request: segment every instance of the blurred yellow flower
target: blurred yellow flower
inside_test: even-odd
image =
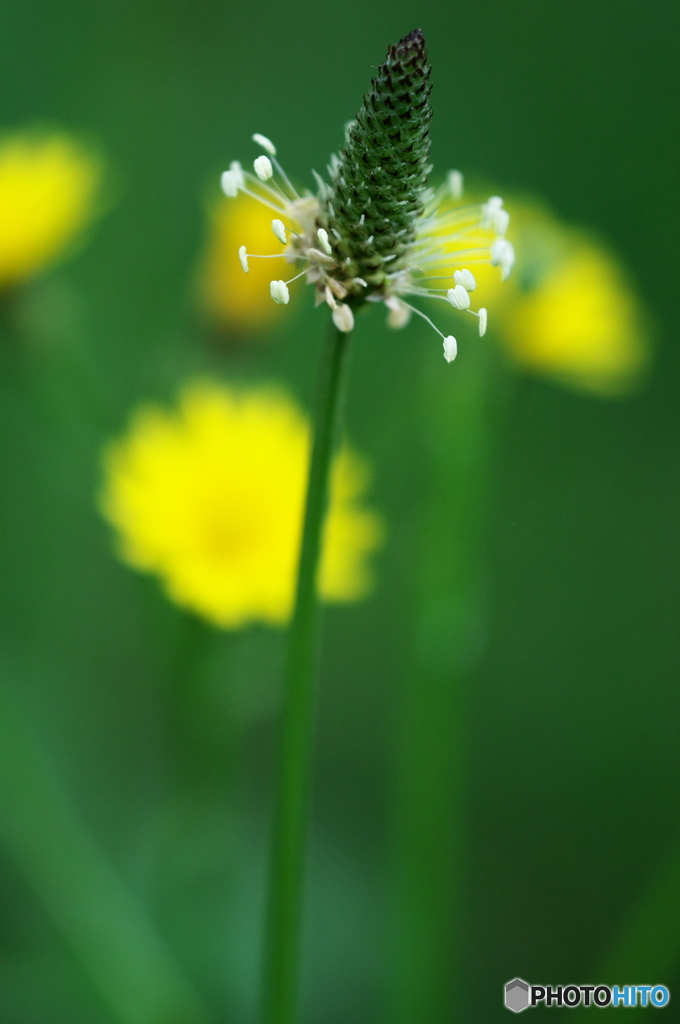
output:
[[[242,193],[235,199],[221,198],[208,209],[208,239],[205,253],[199,269],[198,282],[199,301],[210,317],[227,328],[238,331],[253,331],[282,315],[281,307],[272,302],[262,302],[262,294],[268,294],[272,272],[270,260],[255,260],[246,276],[239,260],[238,251],[244,237],[248,237],[261,253],[279,256],[281,247],[272,231],[272,212],[247,194]]]
[[[95,211],[95,200],[102,176],[101,162],[75,140],[65,134],[22,131],[0,137],[0,288],[5,288],[30,277],[62,253],[67,246],[91,219]]]
[[[119,555],[132,567],[159,575],[169,598],[223,628],[237,628],[254,621],[276,625],[285,624],[292,610],[310,446],[310,424],[294,402],[280,390],[264,388],[240,390],[200,381],[185,387],[175,412],[150,405],[137,410],[128,433],[105,452],[105,481],[100,509],[117,532]],[[350,602],[365,596],[373,581],[366,559],[380,543],[383,529],[378,515],[362,507],[361,500],[368,483],[368,471],[362,459],[345,447],[335,459],[319,584],[321,596],[330,602]]]
[[[506,289],[494,288],[495,280],[484,278],[493,327],[511,357],[521,368],[554,378],[564,384],[603,395],[616,395],[632,389],[649,359],[649,334],[645,317],[633,283],[613,251],[590,234],[562,223],[536,203],[509,202],[512,238],[517,254],[517,269]]]
[[[544,249],[531,252],[531,242],[526,245],[529,264],[541,264],[537,278],[511,297],[499,318],[500,335],[515,361],[531,371],[549,375],[578,388],[601,394],[619,394],[632,389],[649,357],[649,339],[640,303],[632,283],[611,251],[584,233],[561,228],[562,246],[551,245],[548,237],[543,240]],[[560,231],[559,227],[550,225],[547,230]]]

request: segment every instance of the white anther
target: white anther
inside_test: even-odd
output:
[[[238,161],[232,161],[230,168],[221,175],[221,186],[224,193],[227,197],[234,198],[238,193],[239,189],[243,187],[245,179],[241,165]]]
[[[273,174],[273,168],[269,157],[262,155],[254,160],[254,169],[259,179],[264,182],[272,178]]]
[[[503,207],[503,199],[498,196],[493,196],[489,198],[484,206],[485,214],[487,216],[492,216],[495,212]]]
[[[276,304],[288,304],[289,300],[289,290],[285,282],[281,280],[274,280],[270,282],[270,291],[271,297]]]
[[[511,243],[505,239],[498,239],[491,245],[491,264],[494,266],[501,266],[502,280],[507,280],[515,261],[515,256],[514,249]]]
[[[350,332],[354,326],[354,317],[351,309],[348,305],[340,303],[332,310],[332,318],[335,325],[338,330],[344,333]]]
[[[447,295],[448,300],[454,308],[461,310],[469,309],[470,303],[470,297],[468,292],[462,284],[458,284],[453,288],[448,290]]]
[[[331,309],[335,309],[337,305],[336,299],[330,287],[326,284],[324,293],[325,295],[325,300],[327,304]]]
[[[329,241],[328,232],[323,228],[319,228],[317,232],[317,237],[322,250],[328,255],[331,255],[333,251]]]
[[[256,132],[252,137],[252,140],[263,148],[271,156],[276,156],[276,149],[273,143],[265,136]]]
[[[510,221],[510,215],[508,211],[504,209],[500,209],[496,211],[494,218],[493,225],[497,233],[502,236],[506,234]]]
[[[456,358],[457,352],[457,343],[455,337],[449,336],[444,338],[443,345],[444,358],[450,363]]]
[[[457,170],[452,170],[448,172],[448,185],[451,196],[455,199],[461,199],[463,192],[463,174]]]
[[[488,316],[486,308],[483,307],[478,310],[479,326],[479,335],[481,338],[485,334],[487,327]]]
[[[341,300],[347,297],[348,291],[347,287],[341,282],[333,278],[327,278],[327,285],[335,296]]]
[[[394,329],[402,329],[409,321],[412,314],[411,310],[406,303],[395,296],[391,296],[384,301],[389,310],[387,321],[388,326]]]
[[[335,261],[332,257],[318,249],[311,247],[307,250],[307,255],[313,260],[326,266],[335,265]]]
[[[287,244],[287,236],[285,227],[283,223],[280,219],[274,219],[272,222],[272,229],[275,235],[284,245]]]
[[[249,273],[248,256],[245,244],[238,249],[238,255],[242,268],[245,273]]]
[[[461,285],[469,292],[473,292],[476,288],[476,279],[470,270],[466,269],[454,271],[454,280],[457,285]]]
[[[501,197],[495,196],[491,196],[484,206],[484,216],[483,225],[494,230],[497,234],[502,235],[505,233],[508,227],[510,218],[509,214],[503,207],[503,201]]]
[[[222,173],[220,181],[223,193],[228,197],[233,198],[237,196],[238,192],[238,185],[231,171],[228,170]]]

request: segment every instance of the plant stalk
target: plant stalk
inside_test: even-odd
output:
[[[96,842],[56,773],[22,706],[4,677],[0,677],[0,799],[4,810],[0,818],[0,843],[17,863],[49,917],[73,951],[115,1024],[206,1024],[213,1019],[149,917]]]
[[[485,547],[487,495],[492,428],[492,376],[488,349],[480,345],[448,376],[434,360],[425,366],[419,410],[422,486],[416,531],[419,539],[413,583],[414,599],[411,664],[407,665],[400,704],[395,816],[393,966],[390,1018],[395,1024],[447,1024],[460,1012],[461,952],[461,851],[464,823],[463,786],[468,683],[482,647],[485,628]]]
[[[278,783],[275,806],[265,954],[263,1024],[293,1024],[297,1020],[304,864],[311,792],[311,770],[319,623],[317,581],[334,443],[338,432],[348,365],[349,336],[331,325],[324,346],[318,371],[313,426],[313,443],[298,572],[295,607],[290,628],[284,684],[284,707]]]

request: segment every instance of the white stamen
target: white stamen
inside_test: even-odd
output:
[[[387,321],[388,326],[394,329],[401,329],[408,323],[411,317],[411,310],[408,305],[395,296],[390,296],[384,301],[389,310]]]
[[[289,291],[285,282],[281,280],[274,280],[270,282],[270,294],[275,303],[280,304],[288,304],[289,300]]]
[[[476,279],[470,270],[466,269],[454,271],[454,279],[457,285],[461,285],[469,292],[473,292],[476,288]]]
[[[494,225],[496,232],[500,235],[505,235],[510,222],[510,215],[508,211],[504,209],[499,209],[496,213],[494,219]]]
[[[326,266],[335,265],[335,261],[332,257],[318,249],[310,247],[308,251],[308,256],[312,259]]]
[[[248,256],[246,246],[242,245],[238,251],[238,256],[244,273],[249,273]]]
[[[267,186],[265,190],[269,195],[263,195],[259,192],[255,192],[247,187],[243,187],[242,191],[253,199],[277,213],[287,215],[289,211],[285,208],[289,205],[287,201],[282,202],[282,197]]]
[[[478,312],[479,322],[479,336],[483,337],[486,332],[487,326],[488,316],[486,308],[481,307]]]
[[[330,287],[327,284],[325,287],[325,300],[327,304],[331,309],[335,309],[337,307],[337,303],[332,291]]]
[[[501,197],[497,196],[493,196],[488,199],[483,208],[485,218],[489,219],[489,218],[493,217],[496,212],[503,207],[503,201]]]
[[[312,170],[312,174],[317,184],[319,190],[318,195],[319,199],[328,198],[331,193],[328,185],[320,175],[314,170]]]
[[[455,337],[451,336],[444,337],[443,346],[444,357],[449,364],[456,358],[457,352],[457,343]]]
[[[411,311],[415,313],[427,322],[436,332],[443,340],[445,336],[428,316],[415,306],[405,302],[405,304]],[[371,300],[371,296],[369,296],[369,301]]]
[[[253,141],[262,147],[268,153],[272,156],[276,156],[276,149],[273,143],[265,136],[256,132],[252,137]]]
[[[247,253],[248,260],[252,258],[263,259],[270,259],[287,258],[287,253],[271,254],[259,254]],[[240,247],[243,248],[245,251],[245,247]]]
[[[227,170],[222,173],[220,181],[222,190],[225,195],[230,198],[236,197],[238,193],[238,185],[231,171]]]
[[[244,187],[245,181],[245,177],[240,162],[236,161],[232,161],[229,170],[222,173],[221,180],[221,186],[224,193],[227,197],[234,198],[238,193],[239,189]]]
[[[317,237],[322,250],[328,255],[331,255],[333,251],[329,241],[328,232],[323,228],[319,228],[317,232]]]
[[[327,277],[327,285],[336,297],[342,300],[347,297],[348,291],[347,287],[341,282],[331,277]]]
[[[275,235],[284,245],[287,244],[287,236],[285,227],[283,223],[280,219],[274,219],[272,222],[272,229]]]
[[[462,284],[457,284],[454,288],[447,290],[447,297],[448,300],[454,308],[461,310],[469,309],[470,303],[470,297],[468,292]]]
[[[288,285],[303,277],[308,272],[308,268],[306,267],[292,278],[289,279],[284,283]]]
[[[254,169],[259,179],[264,182],[272,178],[273,174],[273,168],[269,157],[262,155],[255,159],[254,164]]]
[[[338,330],[344,333],[350,332],[354,326],[354,317],[351,308],[347,305],[342,303],[335,306],[332,312],[332,318],[335,325]]]
[[[492,196],[483,207],[483,226],[493,229],[497,234],[502,235],[506,232],[508,227],[510,218],[509,214],[503,207],[503,201],[501,197],[496,196]]]
[[[491,264],[494,266],[501,266],[502,280],[506,280],[511,272],[515,259],[514,249],[511,243],[505,239],[498,239],[491,245]]]
[[[461,199],[463,192],[463,175],[460,171],[454,170],[448,171],[448,185],[451,196],[455,199]]]

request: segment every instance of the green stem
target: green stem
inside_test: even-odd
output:
[[[594,984],[619,985],[635,984],[635,978],[645,979],[643,983],[668,985],[677,976],[680,963],[680,842],[676,840],[637,896],[633,900],[613,937],[612,944],[591,974]],[[649,1011],[642,1006],[627,1008],[625,1021],[636,1021]],[[585,1024],[588,1009],[582,1008],[567,1017],[576,1024]],[[614,1018],[614,1007],[598,1009],[598,1020]]]
[[[168,776],[171,781],[172,798],[176,800],[178,793],[195,800],[198,794],[218,787],[223,792],[225,778],[220,766],[228,761],[231,737],[221,734],[219,743],[214,742],[215,732],[210,729],[211,715],[210,704],[206,702],[206,677],[218,638],[213,628],[196,615],[184,613],[177,625],[178,638],[168,686],[166,732]],[[218,639],[222,644],[230,642],[230,634],[226,633]]]
[[[0,842],[17,862],[39,900],[76,955],[113,1019],[120,1024],[204,1024],[212,1018],[149,918],[93,838],[56,775],[10,687],[0,677],[0,802],[4,810],[0,818]]]
[[[416,554],[412,657],[405,676],[401,704],[396,797],[394,958],[390,1018],[396,1024],[446,1024],[459,1014],[460,952],[460,888],[465,719],[468,680],[477,658],[484,624],[485,539],[490,433],[490,373],[488,348],[480,345],[449,373],[436,362],[427,363],[418,418],[421,428],[422,501],[416,530],[420,540]]]
[[[263,1017],[265,1024],[294,1024],[297,1016],[303,874],[311,788],[311,764],[319,622],[319,612],[316,586],[334,443],[338,430],[348,365],[349,336],[331,327],[325,343],[318,372],[313,427],[313,445],[298,573],[296,601],[290,630],[285,680],[283,729],[275,813],[266,939]]]

